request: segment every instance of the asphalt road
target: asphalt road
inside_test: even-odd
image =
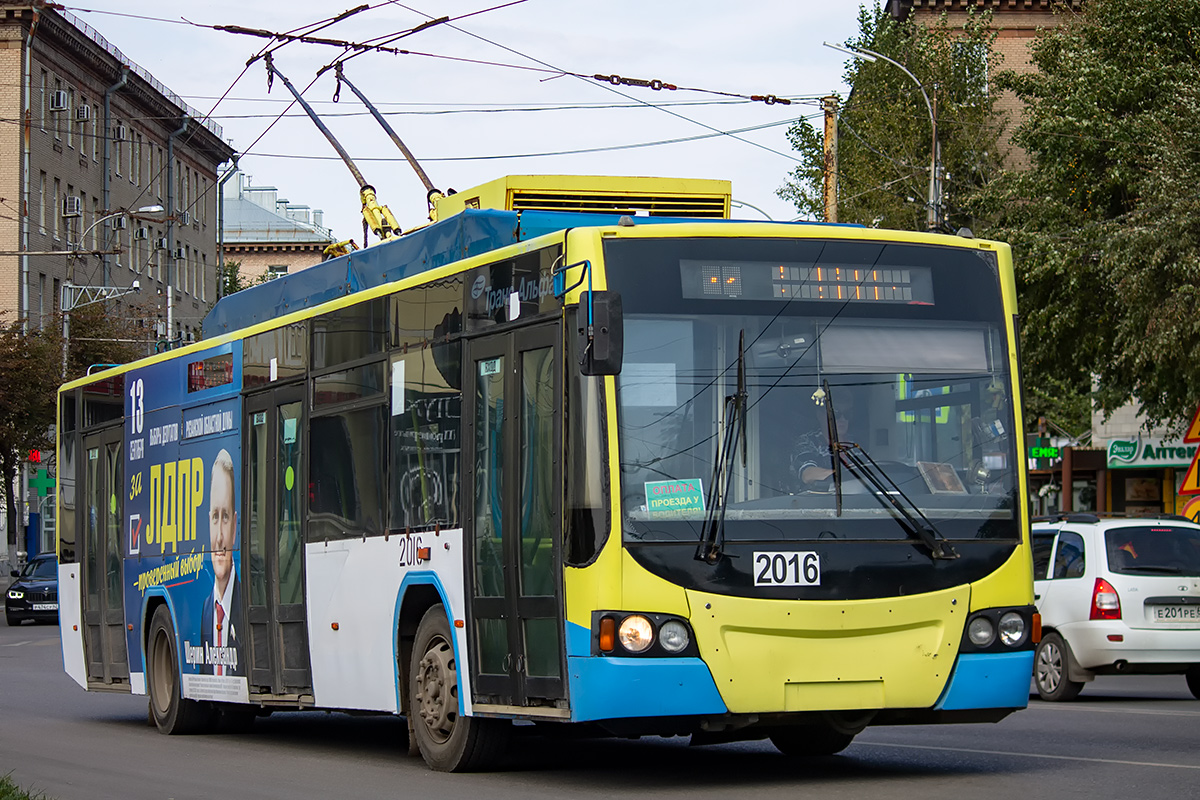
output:
[[[1073,798],[1186,799],[1200,796],[1200,701],[1193,700],[1181,677],[1101,678],[1070,704],[1031,702],[1030,707],[998,724],[867,729],[839,756],[803,761],[786,759],[765,742],[691,748],[681,739],[571,741],[531,736],[518,739],[507,770],[483,775],[447,775],[430,772],[420,760],[407,757],[404,725],[400,719],[319,713],[281,714],[258,720],[251,734],[164,737],[146,724],[146,698],[86,693],[63,674],[56,627],[26,625],[16,628],[0,627],[0,774],[10,773],[19,786],[45,793],[49,800],[240,798],[465,798],[494,800],[635,795],[696,799],[709,797],[802,798],[970,798]]]

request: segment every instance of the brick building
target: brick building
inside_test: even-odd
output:
[[[223,195],[223,230],[222,249],[225,262],[240,262],[240,275],[243,280],[252,281],[264,275],[275,277],[320,263],[324,257],[324,249],[335,240],[331,231],[323,226],[323,212],[279,197],[278,190],[272,186],[253,186],[249,176],[238,172],[226,186]]]
[[[945,14],[950,25],[961,25],[970,8],[991,11],[998,33],[993,49],[1000,61],[992,68],[1025,73],[1035,71],[1030,59],[1030,46],[1041,30],[1059,25],[1063,6],[1079,7],[1081,0],[977,0],[887,0],[886,10],[893,18],[904,21],[911,17],[915,22],[928,24]],[[1019,118],[1022,108],[1021,103],[1010,91],[996,98],[996,110],[1005,117],[1006,130],[1010,130]],[[1020,169],[1029,166],[1028,158],[1020,148],[1011,145],[1005,156],[1005,167]]]
[[[130,317],[131,336],[150,340],[167,336],[167,318],[171,317],[171,337],[193,335],[217,293],[216,169],[234,153],[220,131],[82,20],[40,2],[0,2],[0,199],[0,310],[36,325],[49,324],[58,308],[61,285],[128,287],[138,280],[142,292],[110,303],[110,312]],[[102,251],[106,254],[65,255],[72,250]],[[174,300],[168,304],[167,285],[174,286]],[[140,215],[128,214],[139,209],[157,209]]]

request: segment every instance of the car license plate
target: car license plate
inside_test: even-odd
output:
[[[34,603],[32,607],[34,611],[58,611],[58,603]]]
[[[1156,621],[1169,622],[1200,622],[1200,605],[1163,605],[1154,607],[1154,617]]]

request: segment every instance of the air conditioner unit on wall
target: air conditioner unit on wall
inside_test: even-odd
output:
[[[174,251],[174,258],[178,260],[183,260],[186,256],[186,248],[182,246],[177,246]]]
[[[155,240],[155,248],[160,250],[164,250],[168,249],[168,241],[165,237],[161,237]]]
[[[127,138],[127,129],[125,125],[116,125],[113,130],[113,139],[116,141],[125,141]]]
[[[59,90],[51,92],[49,98],[49,111],[62,111],[67,109],[68,105],[68,97],[67,92]]]
[[[81,215],[81,203],[80,198],[72,196],[68,196],[63,198],[63,206],[62,217],[77,217]]]
[[[139,227],[134,231],[133,238],[136,240],[144,240],[148,239],[149,232],[146,227]]]
[[[76,110],[76,121],[86,121],[90,119],[91,113],[90,106],[85,104],[79,106]]]
[[[123,230],[127,228],[128,222],[127,218],[123,217],[117,217],[112,220],[112,226],[114,229]]]
[[[191,217],[190,212],[185,210],[178,213],[178,218],[180,225],[187,225],[191,224]]]

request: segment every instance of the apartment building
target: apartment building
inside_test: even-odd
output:
[[[217,294],[218,249],[217,173],[234,152],[221,136],[223,132],[79,18],[40,2],[0,0],[0,267],[0,310],[36,326],[51,323],[59,306],[63,285],[127,288],[138,282],[141,291],[109,302],[109,313],[128,316],[130,336],[147,341],[193,337]]]

